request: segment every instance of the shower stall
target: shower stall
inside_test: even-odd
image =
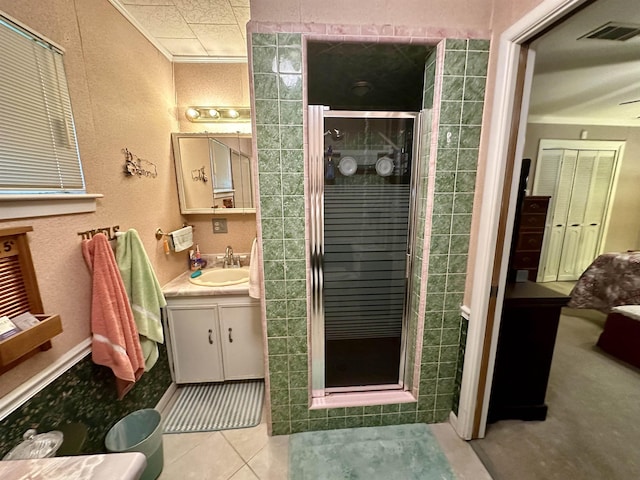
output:
[[[310,194],[311,302],[312,396],[322,397],[329,393],[399,389],[405,388],[406,323],[409,309],[413,229],[415,213],[420,113],[409,112],[349,111],[331,110],[326,106],[311,105],[309,109]]]

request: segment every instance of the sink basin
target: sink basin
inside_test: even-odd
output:
[[[195,278],[189,278],[190,282],[196,285],[214,287],[220,287],[234,285],[248,282],[249,276],[249,268],[233,268],[225,269],[215,268],[213,269],[207,269],[203,270],[201,275]]]

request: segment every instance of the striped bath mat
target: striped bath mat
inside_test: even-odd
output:
[[[178,398],[168,414],[164,423],[164,433],[180,433],[210,431],[245,428],[259,425],[261,418],[264,390],[264,384],[263,380],[210,384],[198,384],[179,387]]]

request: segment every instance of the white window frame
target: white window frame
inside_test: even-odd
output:
[[[80,177],[82,185],[78,187],[78,181],[73,188],[55,187],[39,187],[34,183],[33,188],[27,185],[14,188],[5,188],[0,191],[0,220],[91,212],[96,211],[96,199],[103,196],[98,194],[86,194],[82,166],[77,147],[68,91],[65,83],[60,90],[64,93],[63,100],[67,105],[66,115],[70,136],[71,162],[76,157],[79,164],[71,167],[77,177]],[[44,37],[18,21],[0,11],[0,18],[17,31],[15,35],[24,35],[32,38],[44,49],[49,48],[53,55],[63,55],[64,49]],[[63,70],[60,75],[64,83],[67,76]],[[42,100],[42,111],[45,111],[46,101]],[[41,160],[45,166],[47,160]],[[58,59],[53,62],[61,63]]]

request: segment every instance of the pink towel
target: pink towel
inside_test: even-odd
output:
[[[138,332],[126,292],[118,269],[113,251],[105,235],[101,233],[96,235],[90,240],[83,240],[82,251],[86,262],[93,275],[91,317],[92,345],[92,358],[94,363],[110,367],[116,377],[118,399],[122,399],[144,372],[144,359],[139,341]]]

